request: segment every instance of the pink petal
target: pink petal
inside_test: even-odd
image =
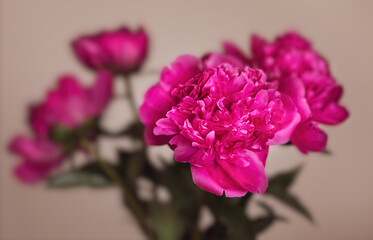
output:
[[[277,47],[281,47],[286,46],[284,47],[290,46],[294,48],[301,49],[307,49],[311,48],[311,43],[308,41],[295,30],[289,30],[283,35],[276,40],[276,44],[280,46]]]
[[[35,132],[38,137],[47,137],[51,126],[53,125],[55,121],[50,113],[45,106],[46,105],[34,105],[30,107],[29,112],[29,121],[31,125],[34,132]]]
[[[144,139],[145,137],[146,144],[151,145],[162,145],[166,144],[170,141],[171,137],[169,136],[162,136],[164,135],[158,136],[154,135],[153,131],[155,126],[155,124],[153,125],[145,126]]]
[[[89,91],[81,86],[76,78],[68,75],[60,78],[58,88],[52,91],[48,94],[45,106],[50,114],[53,115],[53,119],[59,124],[69,127],[74,127],[78,126],[93,115],[93,107],[89,95]]]
[[[263,194],[267,187],[268,183],[268,179],[265,172],[264,166],[261,159],[257,156],[251,154],[242,157],[247,157],[250,164],[246,167],[242,167],[232,164],[227,161],[220,161],[220,165],[229,175],[235,182],[241,186],[246,192],[249,191],[253,193],[259,193]]]
[[[284,144],[288,142],[301,119],[301,118],[294,104],[290,98],[284,94],[283,93],[281,97],[283,104],[285,113],[280,123],[278,123],[280,127],[280,130],[276,132],[274,137],[273,138],[268,140],[267,144],[271,145],[275,145]]]
[[[239,59],[233,56],[223,54],[215,53],[211,53],[203,57],[203,62],[206,68],[214,68],[222,64],[229,64],[236,67],[244,67],[246,63],[247,62],[243,62]]]
[[[239,197],[244,196],[247,192],[248,191],[244,189],[241,184],[236,181],[222,166],[221,164],[215,164],[207,168],[206,168],[215,181],[223,188],[226,196],[229,197]]]
[[[225,42],[223,43],[224,53],[226,54],[234,57],[239,60],[246,65],[250,63],[248,59],[238,47],[234,44],[230,42]]]
[[[201,167],[193,166],[192,164],[191,169],[193,180],[193,182],[199,187],[204,190],[220,196],[222,195],[224,190],[209,174],[206,170],[205,168]]]
[[[250,165],[252,161],[252,159],[255,159],[255,161],[259,161],[263,163],[262,164],[264,167],[266,163],[266,159],[268,155],[268,147],[264,149],[256,151],[246,149],[238,151],[235,152],[235,160],[231,163],[241,167],[246,167]]]
[[[34,184],[40,181],[46,176],[47,172],[46,170],[42,169],[35,168],[33,165],[22,163],[24,164],[21,164],[14,169],[14,173],[17,177],[17,178],[23,182],[30,184]]]
[[[180,130],[178,127],[171,119],[167,118],[162,118],[156,122],[156,126],[154,129],[154,134],[157,135],[174,135],[181,131]]]
[[[107,57],[99,44],[97,40],[97,37],[82,37],[77,39],[72,42],[72,47],[77,57],[87,66],[91,68],[97,69],[102,68],[105,63],[106,61],[107,63]]]
[[[194,147],[192,146],[192,142],[181,135],[180,134],[175,136],[171,139],[169,143],[170,145],[174,145],[174,158],[176,161],[183,162],[188,162],[196,166],[203,166],[207,164],[209,164],[203,159],[204,154],[200,148]]]
[[[325,150],[327,141],[327,136],[322,130],[317,127],[317,125],[309,121],[304,122],[300,123],[294,132],[291,138],[292,143],[303,153],[307,154],[309,150],[310,151],[320,152],[324,150]]]
[[[293,101],[296,106],[298,111],[300,114],[302,119],[307,119],[312,115],[311,110],[308,103],[306,98],[305,97],[305,87],[303,83],[300,79],[296,78],[284,78],[279,80],[279,91],[291,97]]]
[[[255,156],[250,154],[246,156],[251,163],[246,167],[241,167],[227,162],[229,161],[220,160],[218,164],[207,165],[203,167],[197,166],[192,164],[191,167],[194,183],[201,188],[217,195],[222,195],[224,190],[226,197],[240,197],[245,195],[249,191],[255,193],[264,193],[268,183],[267,177],[264,171],[264,167],[261,159],[263,155],[260,153]]]
[[[348,113],[347,109],[335,102],[331,102],[333,103],[328,104],[325,108],[320,111],[314,111],[313,114],[313,119],[318,122],[326,124],[333,125],[339,124],[346,120],[349,116],[349,111]]]
[[[201,60],[199,58],[189,55],[184,55],[177,58],[171,65],[171,67],[165,67],[162,71],[161,75],[160,84],[166,91],[169,91],[179,84],[183,83],[196,75],[201,72],[202,64]]]
[[[254,102],[252,106],[252,108],[263,108],[267,106],[269,98],[268,91],[263,89],[259,91],[255,97]]]
[[[65,75],[61,77],[60,77],[58,81],[58,86],[57,88],[59,93],[60,93],[64,96],[69,96],[73,95],[84,96],[86,93],[85,89],[80,85],[79,81],[75,76],[71,75]]]
[[[60,151],[59,147],[53,143],[46,140],[31,140],[22,136],[18,136],[13,139],[9,145],[9,150],[15,153],[20,155],[24,158],[32,162],[39,163],[44,163],[59,157]]]
[[[173,100],[169,93],[162,88],[160,84],[156,84],[147,91],[144,102],[139,111],[140,118],[143,123],[147,125],[152,125],[161,118],[165,117],[166,113],[172,108]]]
[[[132,32],[125,27],[120,28],[120,29],[108,32],[102,32],[96,35],[88,36],[84,36],[77,39],[72,43],[72,46],[76,55],[85,65],[96,70],[105,68],[108,69],[125,74],[138,69],[146,58],[148,46],[148,39],[147,34],[143,28],[139,28],[138,32]]]
[[[60,165],[62,163],[62,159],[57,159],[56,161],[44,164],[33,164],[29,162],[26,161],[20,164],[14,169],[14,173],[17,177],[20,180],[25,183],[29,184],[33,184],[37,183],[47,177],[48,173],[53,169]]]
[[[266,54],[265,50],[267,43],[264,39],[259,36],[255,34],[254,33],[251,37],[251,50],[253,54],[254,58],[256,58],[259,60],[263,58]]]
[[[113,94],[113,78],[112,74],[108,71],[99,71],[97,75],[95,82],[91,90],[92,99],[92,103],[91,103],[94,107],[94,113],[95,115],[99,115],[107,105],[111,99]]]
[[[224,169],[223,169],[217,164],[209,166],[202,167],[191,165],[191,169],[194,183],[202,189],[217,195],[221,196],[225,191],[225,196],[230,197],[240,197],[245,195],[248,192],[244,189],[231,178]]]

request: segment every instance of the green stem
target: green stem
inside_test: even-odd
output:
[[[124,81],[126,89],[126,94],[131,110],[133,115],[135,119],[135,121],[140,121],[138,111],[138,109],[136,105],[134,95],[132,89],[132,84],[131,80],[129,76],[124,76]],[[155,236],[151,229],[147,227],[148,228],[144,228],[147,234],[149,239],[155,239]],[[143,151],[145,152],[147,147],[144,141],[143,146]]]
[[[74,158],[71,156],[69,156],[68,160],[70,165],[70,169],[73,171],[77,170],[76,169],[75,162],[74,163]]]
[[[120,187],[123,193],[126,203],[138,220],[140,225],[145,231],[149,238],[149,239],[153,239],[153,234],[150,228],[146,219],[146,215],[143,210],[143,209],[137,200],[133,195],[125,183],[111,166],[102,160],[95,148],[87,141],[82,140],[81,144],[86,150],[90,152],[100,166],[103,171],[108,175],[110,179]]]
[[[124,76],[124,81],[126,89],[126,95],[129,102],[132,113],[136,120],[138,120],[139,119],[138,114],[138,110],[135,102],[133,93],[132,89],[132,85],[131,80],[129,76]]]
[[[200,240],[202,239],[201,232],[198,227],[198,225],[200,217],[200,212],[205,202],[205,196],[204,191],[200,190],[198,192],[198,197],[197,202],[198,200],[197,207],[197,213],[198,211],[197,217],[193,224],[193,228],[192,237],[193,240]]]

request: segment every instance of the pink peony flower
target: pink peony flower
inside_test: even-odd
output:
[[[317,53],[312,47],[311,43],[295,32],[289,32],[276,39],[275,43],[269,43],[260,37],[255,35],[252,38],[253,65],[264,70],[268,77],[268,81],[278,83],[280,91],[291,96],[298,110],[302,117],[302,123],[298,125],[291,140],[304,154],[310,151],[322,151],[326,148],[327,136],[323,131],[318,128],[318,123],[333,125],[341,123],[348,117],[349,113],[344,107],[338,104],[343,92],[342,87],[338,84],[330,73],[326,60]]]
[[[51,170],[57,167],[61,164],[63,159],[62,154],[61,148],[57,145],[43,138],[39,138],[31,140],[21,136],[18,136],[12,140],[9,146],[10,151],[14,152],[22,157],[22,162],[15,168],[14,172],[17,177],[22,181],[30,184],[35,183],[41,180],[46,177]]]
[[[8,147],[11,151],[21,156],[23,160],[15,169],[16,176],[21,180],[27,183],[34,183],[46,177],[50,171],[59,166],[62,162],[66,153],[62,142],[58,144],[51,140],[51,131],[53,127],[58,126],[66,127],[74,130],[90,120],[99,116],[108,103],[112,96],[112,77],[110,73],[106,71],[101,71],[97,74],[97,78],[92,88],[83,88],[74,76],[67,75],[60,78],[56,89],[50,91],[44,103],[30,107],[30,113],[29,120],[36,137],[32,140],[21,136],[15,137]]]
[[[37,105],[31,107],[30,122],[36,134],[43,136],[47,136],[51,127],[58,125],[70,128],[74,128],[78,127],[90,119],[98,117],[107,105],[112,96],[112,75],[107,71],[100,71],[97,75],[94,85],[90,88],[85,88],[81,86],[77,78],[71,75],[66,75],[60,78],[58,84],[57,88],[49,92],[44,103]]]
[[[86,65],[91,68],[96,70],[101,69],[109,69],[115,72],[119,72],[125,74],[135,71],[140,67],[146,58],[148,47],[148,37],[146,32],[142,27],[136,32],[132,32],[126,28],[121,28],[111,32],[102,32],[96,35],[82,36],[73,41],[72,46],[77,57]]]
[[[201,188],[214,194],[222,195],[224,191],[226,196],[231,197],[243,196],[249,191],[255,193],[264,193],[267,186],[267,177],[264,170],[269,145],[283,144],[287,142],[300,119],[295,107],[290,98],[275,90],[275,84],[266,82],[266,75],[260,70],[237,66],[230,62],[217,65],[219,61],[223,59],[221,55],[211,55],[203,62],[198,58],[191,56],[181,56],[172,63],[170,68],[165,67],[162,72],[160,82],[149,89],[145,96],[145,100],[140,109],[140,118],[146,126],[145,138],[148,144],[156,145],[169,144],[174,150],[174,157],[176,161],[190,163],[194,182]]]

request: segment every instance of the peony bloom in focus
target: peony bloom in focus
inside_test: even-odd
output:
[[[77,57],[87,66],[95,70],[102,69],[108,69],[112,71],[124,74],[128,74],[139,69],[146,57],[148,49],[148,37],[146,32],[142,27],[135,33],[124,27],[111,32],[104,32],[94,35],[82,36],[73,41],[72,46]]]
[[[20,136],[15,137],[11,142],[9,146],[10,151],[21,156],[22,160],[15,170],[16,176],[21,180],[27,183],[34,183],[46,177],[50,171],[59,166],[62,162],[65,155],[72,151],[71,147],[64,144],[72,144],[73,140],[69,139],[64,139],[68,142],[63,142],[61,138],[54,131],[55,127],[62,127],[66,133],[73,134],[78,130],[81,134],[83,126],[85,131],[89,133],[89,124],[87,128],[87,123],[100,115],[108,103],[112,96],[112,75],[106,71],[100,71],[97,75],[94,85],[90,88],[85,88],[81,86],[77,78],[73,76],[64,76],[59,79],[57,88],[49,92],[44,103],[30,107],[30,113],[29,120],[36,137],[34,139],[30,139]],[[74,134],[74,141],[79,141]]]
[[[174,151],[174,157],[176,161],[190,163],[194,183],[203,189],[217,195],[224,194],[228,197],[236,197],[245,195],[249,191],[255,193],[264,193],[267,187],[267,177],[264,169],[269,145],[273,145],[286,143],[289,139],[300,119],[295,106],[290,98],[275,90],[276,84],[266,82],[266,75],[260,70],[235,65],[231,62],[225,61],[223,55],[215,54],[205,58],[203,62],[198,58],[188,55],[179,57],[172,63],[170,68],[165,67],[162,72],[160,82],[149,89],[145,96],[145,100],[140,109],[140,118],[146,126],[145,137],[148,144],[156,145],[169,144]]]
[[[291,139],[292,143],[298,147],[304,153],[311,151],[322,151],[326,148],[327,136],[322,130],[317,127],[319,123],[323,124],[334,125],[342,123],[349,115],[347,110],[339,104],[340,99],[343,93],[343,89],[334,79],[329,70],[326,60],[313,49],[311,43],[295,32],[289,32],[276,39],[273,43],[269,43],[260,37],[255,35],[252,38],[252,45],[251,45],[253,56],[252,62],[254,66],[262,69],[268,75],[268,81],[279,83],[279,91],[291,96],[302,118],[301,122],[296,129]]]

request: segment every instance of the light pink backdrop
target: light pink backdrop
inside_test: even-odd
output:
[[[12,177],[11,170],[17,158],[7,153],[5,147],[8,141],[14,134],[28,131],[25,123],[26,107],[29,102],[40,99],[46,89],[52,87],[56,76],[67,71],[79,74],[88,84],[92,75],[74,59],[67,43],[78,34],[126,24],[134,26],[142,22],[149,31],[152,43],[150,56],[145,69],[158,69],[183,52],[200,55],[207,51],[220,48],[219,42],[224,39],[234,40],[243,48],[248,49],[247,39],[249,32],[255,31],[271,38],[285,29],[296,28],[314,41],[316,46],[330,61],[334,74],[345,87],[344,103],[351,112],[351,118],[344,124],[335,128],[329,127],[325,128],[329,135],[329,149],[333,152],[333,156],[310,155],[304,158],[293,148],[275,148],[271,151],[267,169],[271,173],[302,163],[305,169],[292,189],[309,208],[316,220],[316,225],[311,224],[287,208],[270,198],[265,200],[278,206],[277,212],[289,218],[289,223],[277,223],[261,236],[260,240],[279,239],[328,240],[373,239],[373,194],[372,190],[373,176],[373,59],[373,1],[266,1],[159,1],[29,0],[2,0],[1,11],[1,130],[1,181],[0,238],[6,240],[88,240],[144,239],[128,213],[121,208],[118,192],[114,189],[99,191],[84,189],[60,191],[49,191],[42,185],[26,188]],[[140,102],[145,89],[158,79],[148,77],[135,83],[137,97]],[[120,124],[119,119],[125,118],[126,111],[114,111],[113,124]]]

